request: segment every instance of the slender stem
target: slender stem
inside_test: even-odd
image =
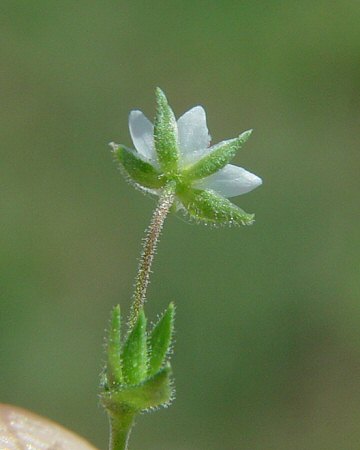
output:
[[[175,184],[170,182],[164,189],[161,195],[156,208],[153,214],[150,225],[146,232],[137,275],[135,281],[135,287],[129,321],[129,329],[131,330],[136,322],[138,315],[144,304],[146,299],[146,293],[149,282],[152,264],[156,250],[158,240],[166,217],[174,201],[175,193]]]
[[[110,437],[109,450],[128,450],[128,443],[134,419],[134,413],[130,412],[132,413],[124,414],[117,416],[109,415],[110,423]]]
[[[129,333],[137,321],[139,313],[143,307],[146,297],[146,293],[149,282],[149,278],[158,240],[166,217],[174,201],[175,195],[175,183],[171,182],[164,188],[152,217],[149,227],[146,232],[137,275],[135,281],[135,288],[129,321]],[[134,423],[134,418],[136,411],[122,409],[115,412],[108,410],[110,425],[110,437],[109,450],[127,450],[130,433]]]

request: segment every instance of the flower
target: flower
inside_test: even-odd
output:
[[[135,110],[129,113],[129,128],[135,149],[130,149],[122,145],[111,143],[115,155],[127,179],[143,192],[161,196],[162,190],[171,182],[175,185],[175,207],[189,215],[193,219],[210,224],[229,224],[248,225],[253,222],[253,214],[248,214],[228,200],[228,198],[247,193],[262,184],[262,179],[242,168],[228,163],[251,135],[252,130],[245,131],[236,138],[223,141],[210,147],[210,137],[207,127],[205,110],[200,106],[195,106],[184,114],[176,121],[174,114],[167,101],[165,94],[158,87],[156,91],[157,111],[154,126],[141,111]]]

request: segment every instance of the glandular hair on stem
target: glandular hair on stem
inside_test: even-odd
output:
[[[135,287],[129,322],[129,330],[131,330],[136,322],[138,315],[144,304],[146,299],[146,294],[150,276],[152,263],[156,252],[157,245],[164,223],[166,217],[174,201],[174,186],[171,184],[165,187],[154,212],[149,226],[146,232],[143,242],[143,247],[140,259],[138,271],[135,281]]]

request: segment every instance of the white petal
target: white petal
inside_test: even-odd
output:
[[[129,128],[132,139],[135,147],[138,153],[143,157],[151,161],[156,161],[156,155],[154,147],[153,125],[141,111],[135,110],[130,112],[129,119]]]
[[[179,137],[179,145],[182,156],[186,156],[188,154],[208,147],[210,143],[210,138],[206,123],[206,114],[204,110],[201,106],[197,106],[184,113],[177,121]]]
[[[254,189],[262,184],[262,179],[240,167],[229,164],[214,174],[200,180],[196,180],[193,184],[193,188],[206,190],[209,189],[213,190],[225,197],[232,197],[246,193]]]

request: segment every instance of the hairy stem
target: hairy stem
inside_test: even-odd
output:
[[[164,189],[161,195],[156,208],[153,214],[150,225],[146,232],[137,275],[135,281],[135,287],[129,321],[129,329],[131,330],[136,322],[140,311],[145,303],[147,287],[148,287],[152,264],[160,234],[166,217],[174,201],[175,193],[175,184],[170,182]]]
[[[127,414],[123,414],[118,417],[114,416],[110,416],[110,439],[109,450],[128,450],[128,443],[130,435],[131,430],[133,425],[134,415],[132,412]]]

